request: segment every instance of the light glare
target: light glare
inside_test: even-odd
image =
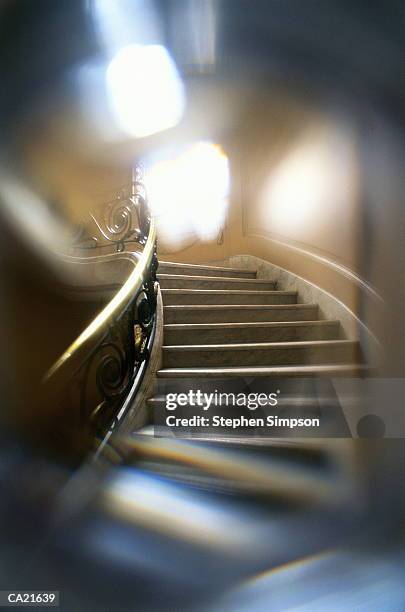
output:
[[[115,119],[119,127],[127,134],[136,138],[141,138],[167,129],[176,125],[181,119],[185,104],[184,88],[176,67],[167,50],[162,45],[142,45],[132,44],[121,49],[113,58],[108,66],[106,76],[108,94]]]
[[[214,240],[224,226],[228,204],[229,186],[229,168],[228,159],[219,146],[208,142],[198,142],[188,147],[176,157],[155,163],[148,171],[146,181],[151,209],[156,218],[159,236],[170,246],[179,246],[188,238],[196,236],[203,241]]]
[[[279,164],[268,177],[261,194],[261,226],[272,232],[298,238],[311,228],[319,230],[318,219],[323,217],[325,208],[329,210],[331,214],[344,208],[346,202],[352,201],[355,196],[355,185],[353,151],[352,141],[343,133],[329,128],[307,133],[291,152]]]

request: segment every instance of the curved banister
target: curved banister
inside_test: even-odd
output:
[[[73,367],[88,357],[94,342],[106,331],[107,327],[114,317],[118,317],[125,309],[134,296],[138,294],[146,280],[148,270],[151,264],[155,253],[156,233],[155,221],[151,219],[149,235],[144,249],[133,271],[125,283],[113,298],[88,326],[49,369],[44,378],[44,382],[67,366]]]
[[[157,263],[156,248],[156,226],[148,211],[145,191],[138,172],[126,197],[119,196],[116,201],[109,201],[101,214],[109,220],[106,225],[108,236],[105,231],[100,232],[101,223],[94,223],[101,235],[89,239],[103,247],[106,234],[116,253],[92,257],[82,257],[83,247],[87,239],[80,233],[79,242],[73,245],[73,252],[79,252],[81,256],[64,255],[60,260],[70,267],[113,261],[117,263],[124,258],[130,259],[135,265],[125,282],[113,297],[49,369],[43,379],[45,392],[51,399],[52,405],[57,405],[57,413],[68,415],[74,429],[85,428],[97,435],[103,436],[114,427],[123,414],[123,409],[134,396],[148,358],[154,332],[158,285],[156,278]],[[135,235],[137,244],[143,246],[142,252],[123,251],[133,240]],[[76,288],[86,289],[81,282]],[[139,227],[134,227],[135,220]]]

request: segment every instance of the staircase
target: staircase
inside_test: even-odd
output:
[[[279,291],[274,281],[256,279],[256,272],[250,270],[166,262],[160,262],[159,277],[164,307],[163,367],[158,373],[159,378],[191,378],[250,376],[280,377],[343,376],[356,376],[361,371],[359,346],[357,342],[341,338],[340,322],[336,320],[323,320],[319,318],[318,305],[297,303],[297,291]]]
[[[165,394],[183,393],[189,390],[247,392],[281,390],[276,413],[291,417],[320,417],[321,426],[316,433],[312,427],[299,429],[242,427],[233,431],[228,428],[183,428],[179,439],[162,439],[158,429],[146,427],[133,433],[131,445],[138,463],[141,467],[193,485],[242,493],[263,491],[267,494],[302,500],[335,500],[347,492],[347,453],[334,438],[351,438],[350,431],[330,378],[338,376],[353,377],[362,374],[359,343],[342,338],[339,320],[320,320],[317,304],[297,304],[297,292],[278,290],[275,281],[256,279],[256,272],[250,270],[166,262],[160,262],[158,275],[164,306],[164,322],[162,367],[158,372],[157,392],[146,401],[156,423],[165,413]],[[235,406],[221,406],[218,410],[226,417],[235,416]],[[182,413],[191,416],[202,412],[187,403]],[[163,436],[171,436],[170,428],[166,428]],[[252,411],[246,409],[246,416],[253,416]]]
[[[173,516],[166,509],[176,507],[175,528],[181,547],[186,543],[197,558],[202,548],[206,561],[207,527],[219,525],[218,532],[209,542],[210,561],[204,565],[216,567],[214,574],[224,581],[224,568],[250,573],[241,568],[248,558],[253,559],[261,571],[280,566],[334,544],[335,540],[349,526],[340,519],[350,505],[350,517],[356,516],[354,490],[353,451],[348,427],[330,378],[337,376],[356,376],[361,372],[359,343],[343,339],[339,321],[320,320],[317,304],[298,304],[296,292],[278,290],[274,281],[257,279],[254,271],[229,268],[160,262],[158,275],[164,306],[163,356],[156,392],[147,402],[154,415],[166,416],[165,393],[184,393],[188,389],[240,391],[282,390],[277,409],[285,415],[322,416],[322,427],[317,436],[312,428],[294,435],[291,430],[270,428],[270,433],[255,427],[236,430],[186,427],[180,434],[167,428],[161,435],[158,427],[146,427],[119,441],[125,463],[172,492],[173,497],[153,496],[151,507],[143,508],[143,516],[156,516],[157,530],[166,530],[173,537]],[[227,537],[241,549],[225,562],[216,562],[216,556],[224,553],[223,540]],[[243,512],[242,527],[234,528],[234,516]],[[235,408],[221,406],[218,410],[227,416],[235,413]],[[262,535],[245,535],[260,526],[266,528]],[[182,414],[198,413],[192,405],[185,405]],[[196,534],[204,539],[202,545],[195,540]],[[211,511],[208,520],[204,512],[208,506]],[[188,572],[189,560],[181,571]],[[262,544],[267,552],[262,556]]]
[[[318,305],[297,303],[297,292],[278,290],[275,281],[256,279],[256,271],[251,270],[167,262],[160,262],[158,275],[164,306],[164,322],[162,368],[157,372],[158,382],[156,394],[146,402],[150,410],[165,415],[165,396],[169,393],[186,393],[190,390],[237,392],[280,392],[276,412],[278,416],[293,418],[319,418],[322,424],[316,431],[310,426],[296,431],[279,427],[261,429],[243,428],[232,431],[226,428],[207,429],[201,428],[182,431],[182,437],[216,443],[228,447],[264,447],[269,445],[269,435],[281,438],[295,438],[295,443],[302,443],[301,438],[350,437],[350,431],[330,378],[337,377],[357,377],[364,371],[358,342],[343,338],[339,320],[323,320],[319,318]],[[220,414],[225,417],[235,416],[235,408],[220,406]],[[188,417],[199,411],[188,403],[183,409]],[[246,416],[252,416],[252,412],[246,408]]]

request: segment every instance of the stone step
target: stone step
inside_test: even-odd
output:
[[[336,401],[336,398],[325,397],[316,395],[279,395],[277,405],[279,407],[293,406],[296,407],[304,407],[319,406],[319,404],[327,405]],[[163,405],[166,401],[166,395],[156,395],[146,400],[149,407],[153,407],[159,405]],[[222,387],[221,385],[219,390],[216,384],[215,389],[218,394],[223,393],[228,393],[230,389]],[[194,405],[197,405],[198,397],[195,391],[192,394]],[[199,405],[202,409],[206,404],[203,399]],[[178,393],[183,393],[183,391],[178,387]],[[186,406],[193,406],[189,402]],[[187,397],[190,393],[190,390],[187,391]],[[213,392],[212,391],[212,387],[208,388]],[[168,392],[172,393],[173,389]]]
[[[330,378],[341,377],[345,377],[349,378],[370,375],[370,370],[367,366],[358,364],[324,364],[320,365],[267,366],[233,367],[192,368],[194,367],[180,368],[166,368],[160,369],[157,373],[158,376],[164,378],[186,378],[193,382],[194,379],[217,378],[222,379],[243,377],[290,378],[298,378],[325,377]]]
[[[260,322],[228,323],[209,323],[195,324],[191,323],[181,324],[164,324],[164,344],[168,345],[181,344],[219,344],[249,342],[268,342],[339,339],[340,325],[339,321],[332,321],[320,320],[318,321],[300,321],[264,323]]]
[[[312,321],[317,319],[318,315],[318,308],[317,304],[290,304],[288,305],[172,305],[164,307],[164,321],[169,324],[174,323],[223,323],[260,321],[264,322],[281,321],[296,321],[303,320]]]
[[[299,438],[339,437],[350,436],[350,432],[340,404],[335,394],[306,393],[304,388],[298,395],[290,395],[284,381],[273,379],[273,385],[270,393],[277,397],[277,403],[268,403],[266,398],[269,392],[264,390],[266,385],[260,385],[260,391],[256,380],[254,393],[238,392],[237,387],[231,388],[228,383],[211,379],[211,389],[207,391],[208,401],[202,390],[185,392],[186,385],[179,379],[169,379],[177,382],[177,389],[164,384],[165,392],[148,400],[147,404],[156,427],[155,432],[157,436],[177,435],[181,437],[199,438],[206,436],[208,441],[211,437],[225,438],[239,436],[248,445],[250,440],[257,446],[266,447],[266,439],[271,438],[286,437],[290,439]],[[204,423],[196,422],[189,426],[185,421],[172,430],[173,422],[165,423],[170,413],[180,418],[201,417],[206,419]],[[184,397],[175,410],[173,404],[169,405],[170,411],[166,407],[168,398],[173,394]],[[295,419],[316,420],[316,426],[311,422],[307,422],[305,426],[296,427]],[[264,423],[248,421],[252,418],[264,419]],[[221,418],[221,422],[213,422],[213,416]],[[271,425],[266,423],[269,416],[273,418]],[[242,403],[240,395],[245,395]],[[239,419],[239,423],[234,422]]]
[[[181,275],[196,275],[210,277],[245,278],[256,278],[256,271],[252,270],[241,269],[225,267],[220,267],[204,265],[168,262],[164,261],[160,261],[158,270],[159,274],[163,273]]]
[[[351,363],[358,360],[358,343],[346,340],[327,340],[321,341],[286,342],[274,343],[256,343],[201,345],[177,345],[163,346],[163,367],[167,368],[180,367],[217,367],[283,365],[316,365],[324,363]]]
[[[333,460],[333,453],[342,446],[341,441],[334,438],[327,439],[314,437],[288,438],[284,433],[283,437],[258,436],[245,432],[234,432],[229,428],[225,433],[210,431],[193,431],[181,433],[181,440],[200,443],[209,447],[228,448],[242,451],[246,450],[264,453],[269,453],[274,457],[284,458],[290,462],[297,460],[302,464],[307,464],[320,467],[330,464]],[[155,436],[156,432],[162,433],[162,428],[156,428],[153,424],[136,431],[137,435]],[[149,409],[164,410],[164,399],[152,398],[147,401]]]
[[[162,289],[161,292],[164,305],[193,305],[197,304],[210,305],[217,305],[228,304],[232,305],[247,304],[295,304],[297,300],[297,291],[270,291],[238,290],[225,290],[199,289]]]
[[[213,277],[208,276],[169,274],[161,273],[159,269],[158,278],[159,282],[162,289],[193,289],[246,290],[275,290],[277,285],[276,281],[264,280],[245,278]]]

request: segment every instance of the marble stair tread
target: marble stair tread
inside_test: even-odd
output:
[[[235,434],[230,441],[239,440],[242,442],[247,441],[255,445],[267,444],[269,441],[274,442],[275,446],[281,447],[292,448],[296,447],[310,450],[328,450],[329,447],[340,446],[341,442],[334,439],[328,440],[321,440],[318,438],[307,438],[304,440],[293,438],[283,437],[285,438],[273,438],[269,437],[265,438],[252,436],[248,437]],[[154,437],[156,433],[154,424],[148,424],[132,433],[138,435],[142,435]],[[161,402],[165,401],[165,396],[157,397],[157,396],[147,399],[148,404],[153,405],[154,402]],[[217,436],[224,440],[224,442],[228,442],[230,436]]]
[[[336,403],[336,398],[312,396],[296,396],[293,395],[289,396],[279,397],[277,406],[282,408],[287,407],[293,407],[297,408],[302,407],[309,407],[322,405],[323,406],[334,406]],[[166,402],[166,395],[156,395],[146,400],[148,406],[152,408],[158,406],[163,406]],[[195,404],[186,403],[185,407],[195,408]],[[207,405],[203,402],[197,407],[202,408]],[[196,396],[194,395],[194,400],[196,400]]]
[[[254,289],[275,290],[277,285],[276,281],[266,280],[254,278],[244,278],[218,277],[194,275],[170,274],[158,272],[158,279],[162,288],[190,288],[213,289],[233,289],[244,290],[249,288]]]
[[[166,323],[224,323],[258,321],[268,322],[273,321],[313,320],[318,318],[318,304],[277,304],[273,305],[253,304],[248,305],[172,305],[164,306],[164,319]]]
[[[342,440],[330,439],[326,440],[314,437],[302,439],[283,437],[284,438],[250,436],[230,435],[222,436],[218,434],[211,434],[208,439],[229,445],[236,444],[258,446],[258,447],[270,445],[272,447],[284,448],[288,450],[300,449],[309,453],[316,452],[314,453],[333,450],[342,446]],[[133,432],[137,435],[142,435],[154,437],[156,433],[154,424],[149,424]],[[166,401],[163,395],[162,398],[156,397],[147,400],[150,405],[157,401]],[[204,434],[197,434],[191,439],[205,438]],[[216,435],[217,440],[213,440]]]
[[[279,378],[288,377],[292,378],[299,377],[303,378],[318,377],[325,377],[329,378],[340,377],[355,377],[364,376],[370,374],[370,370],[367,366],[359,364],[322,364],[318,365],[269,366],[230,367],[194,368],[190,367],[184,368],[163,368],[157,371],[158,377],[169,378],[221,378],[248,377],[260,377]]]
[[[163,346],[163,367],[216,367],[282,365],[288,365],[332,363],[351,363],[358,360],[358,343],[347,340],[324,340],[320,341],[274,342],[226,344],[177,345]]]
[[[219,441],[223,440],[224,443],[230,442],[241,443],[247,442],[259,446],[266,445],[270,443],[277,447],[290,449],[298,448],[310,451],[321,451],[342,446],[342,441],[334,439],[325,440],[317,438],[307,438],[304,440],[286,437],[280,438],[273,438],[269,437],[265,438],[254,436],[247,437],[236,434],[232,436],[221,436],[217,434]],[[136,430],[133,434],[154,437],[156,433],[154,424],[150,424]],[[149,402],[160,401],[160,398],[153,397],[147,400]]]
[[[198,438],[202,436],[223,438],[239,436],[248,443],[253,437],[259,446],[259,440],[271,438],[286,437],[290,439],[299,438],[309,438],[350,437],[350,432],[340,404],[335,394],[315,393],[308,392],[308,385],[298,393],[290,394],[280,380],[273,380],[273,384],[283,388],[283,392],[279,391],[277,406],[263,406],[255,405],[254,409],[242,408],[232,403],[228,404],[229,392],[229,378],[228,387],[226,391],[218,391],[217,386],[218,381],[215,379],[215,389],[218,399],[222,393],[226,403],[212,405],[212,397],[209,401],[202,395],[188,393],[181,406],[181,417],[206,416],[211,418],[215,415],[228,419],[243,416],[248,419],[258,417],[265,420],[269,415],[283,419],[319,419],[319,426],[315,429],[311,428],[290,429],[287,423],[274,422],[270,430],[267,426],[252,423],[249,427],[242,423],[234,428],[230,428],[226,422],[214,424],[210,422],[190,428],[184,427],[180,432],[182,437]],[[182,393],[182,382],[177,378],[177,391],[167,387],[167,381],[164,382],[166,393],[162,395],[156,395],[146,401],[155,423],[162,423],[164,418],[168,413],[166,409],[168,393]],[[167,430],[157,427],[156,431],[157,435],[167,435]],[[227,378],[219,383],[225,389]]]
[[[228,323],[173,323],[164,325],[164,344],[203,344],[211,343],[216,344],[238,342],[271,342],[282,341],[339,339],[340,331],[340,322],[336,320],[317,320],[313,321],[287,321]]]
[[[211,266],[200,264],[176,263],[175,262],[159,261],[159,272],[161,273],[165,270],[171,271],[178,270],[180,274],[190,274],[194,275],[200,273],[200,275],[209,276],[217,276],[215,277],[223,276],[236,278],[240,277],[245,278],[256,278],[257,271],[253,270],[242,269],[226,267]]]
[[[295,304],[297,301],[297,291],[260,290],[200,289],[161,289],[162,298],[165,305],[224,305],[269,304]]]

